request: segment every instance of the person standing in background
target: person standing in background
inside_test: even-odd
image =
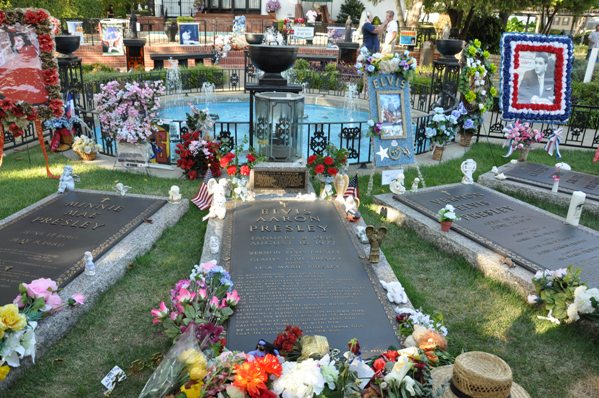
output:
[[[382,51],[383,54],[388,54],[393,53],[394,49],[394,45],[396,41],[398,33],[398,22],[394,18],[394,11],[388,10],[386,14],[387,27],[386,27]]]
[[[367,48],[370,53],[376,53],[380,51],[380,47],[379,34],[385,31],[387,25],[389,21],[386,19],[384,23],[376,27],[372,22],[372,15],[370,12],[366,12],[366,22],[362,25],[363,41],[363,45]]]

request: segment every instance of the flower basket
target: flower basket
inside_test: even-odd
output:
[[[77,151],[73,151],[78,154],[82,160],[87,161],[91,161],[95,160],[97,156],[97,152],[85,153],[86,152]]]
[[[445,146],[435,145],[432,156],[432,159],[437,161],[441,161],[443,155],[444,147]]]
[[[471,130],[463,130],[460,134],[460,138],[459,145],[464,147],[468,147],[471,145],[471,141],[474,134],[475,133]]]
[[[451,229],[452,223],[452,221],[443,221],[441,222],[440,223],[441,227],[441,231],[446,232],[447,232]]]

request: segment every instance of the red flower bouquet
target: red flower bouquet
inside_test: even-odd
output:
[[[210,168],[213,176],[217,177],[221,175],[220,166],[218,159],[218,152],[220,147],[219,143],[211,140],[202,138],[200,131],[190,133],[182,134],[182,143],[177,144],[176,154],[180,155],[176,165],[181,168],[188,179],[193,180],[197,178],[202,178]]]
[[[314,154],[308,157],[307,162],[307,166],[312,176],[323,177],[334,177],[341,170],[346,167],[347,161],[347,150],[343,149],[337,149],[332,145],[327,148],[327,154]]]

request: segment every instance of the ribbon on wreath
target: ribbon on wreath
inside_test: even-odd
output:
[[[59,128],[55,130],[51,141],[50,148],[51,151],[56,152],[61,142],[61,138],[64,136],[69,136],[71,135],[71,131],[67,128]]]
[[[548,141],[545,145],[544,150],[552,157],[555,150],[556,159],[561,159],[561,155],[559,149],[559,145],[561,142],[562,137],[561,136],[563,131],[562,128],[558,128],[558,129],[553,131],[552,135],[549,137]]]

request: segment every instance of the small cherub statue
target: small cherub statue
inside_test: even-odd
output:
[[[406,190],[404,186],[405,176],[402,171],[391,181],[390,186],[390,188],[391,192],[399,195],[403,194],[407,191]]]
[[[128,191],[131,187],[129,186],[127,186],[119,182],[114,186],[114,190],[122,196],[125,196]]]
[[[96,267],[93,261],[93,257],[91,252],[89,251],[84,252],[85,268],[85,272],[84,270],[85,275],[91,276],[95,276],[96,274]]]
[[[378,263],[380,260],[380,245],[387,232],[387,228],[384,226],[379,227],[377,231],[374,226],[370,225],[366,227],[366,234],[371,245],[369,257],[369,263]]]
[[[413,192],[417,192],[420,182],[420,178],[416,177],[413,181],[410,191]]]
[[[73,174],[73,170],[72,166],[65,166],[59,180],[58,193],[63,193],[66,191],[74,191],[75,187],[75,179],[77,176]]]
[[[174,185],[170,187],[169,194],[169,199],[168,199],[170,203],[178,203],[182,200],[182,196],[180,193],[180,189],[178,186]]]

